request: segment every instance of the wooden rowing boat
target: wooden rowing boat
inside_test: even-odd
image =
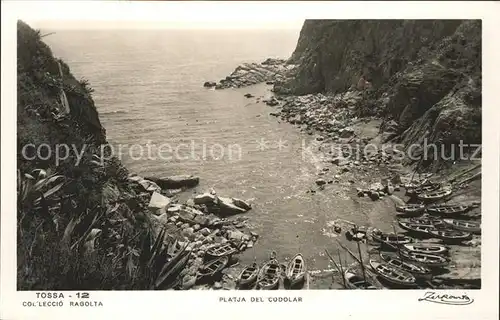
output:
[[[410,216],[418,215],[422,214],[425,210],[425,205],[421,204],[405,204],[407,205],[402,205],[396,206],[396,211]]]
[[[387,263],[370,260],[370,265],[374,271],[378,275],[383,279],[390,283],[400,286],[413,287],[416,285],[416,278],[410,273],[401,269],[396,268],[392,266]]]
[[[207,249],[206,254],[211,257],[216,258],[226,256],[233,254],[238,250],[229,243],[225,243],[227,244],[216,245],[211,247]]]
[[[456,230],[442,230],[434,229],[429,231],[429,234],[434,237],[441,239],[446,242],[459,242],[467,240],[469,240],[472,238],[472,234],[468,232]]]
[[[442,245],[429,243],[409,243],[411,244],[407,244],[403,245],[403,248],[408,251],[412,251],[417,253],[436,254],[446,254],[448,251],[448,247]]]
[[[432,205],[427,208],[427,212],[430,214],[447,215],[458,215],[464,213],[465,213],[471,209],[471,206],[465,205]]]
[[[347,269],[344,274],[345,282],[347,288],[350,289],[364,289],[373,290],[378,288],[371,283],[372,282],[366,281],[364,280],[363,276],[358,275],[357,273],[352,270],[348,269]]]
[[[238,285],[241,287],[245,287],[250,285],[254,283],[257,279],[259,272],[259,268],[257,264],[258,263],[253,263],[252,265],[245,267],[239,275],[237,279]]]
[[[451,189],[448,189],[444,190],[440,190],[429,192],[421,193],[417,194],[417,198],[420,200],[431,202],[429,201],[435,201],[440,200],[450,195],[451,195],[452,191]]]
[[[200,267],[198,271],[198,277],[211,277],[220,272],[226,267],[229,261],[229,256],[223,256],[210,261],[209,261]]]
[[[417,187],[410,188],[406,188],[406,190],[405,195],[410,196],[419,195],[417,194],[433,192],[441,188],[441,184],[437,183],[429,183],[431,184],[417,186]]]
[[[417,252],[413,251],[409,251],[401,250],[400,252],[402,256],[424,266],[438,268],[443,267],[449,264],[449,260],[443,256]]]
[[[430,231],[430,230],[434,229],[434,226],[430,225],[426,225],[416,224],[409,222],[401,221],[397,221],[400,226],[400,227],[410,232],[414,233],[423,234],[428,236]]]
[[[476,234],[480,234],[481,232],[481,223],[477,222],[461,220],[447,219],[443,219],[443,222],[450,226],[450,227],[454,229],[472,233]]]
[[[300,253],[295,256],[292,259],[287,265],[285,274],[290,286],[293,286],[303,281],[305,276],[306,270],[306,264],[304,259],[302,255]]]
[[[277,259],[271,259],[264,264],[260,270],[258,276],[257,281],[258,287],[262,290],[268,290],[275,289],[279,286],[279,282],[281,275],[281,267]]]
[[[410,262],[401,260],[397,255],[383,252],[381,252],[380,257],[388,264],[393,267],[403,270],[412,274],[417,278],[429,280],[432,278],[432,271],[425,267],[414,264]]]
[[[393,246],[401,245],[404,244],[412,242],[411,238],[404,235],[391,233],[385,233],[378,231],[373,231],[371,234],[373,240],[382,244],[387,244]]]
[[[425,217],[416,218],[400,219],[399,222],[404,222],[406,223],[419,225],[423,226],[427,226],[435,228],[441,228],[445,227],[445,225],[443,221],[439,219],[425,216]]]

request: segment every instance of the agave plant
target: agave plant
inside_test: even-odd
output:
[[[148,289],[152,290],[157,289],[170,289],[176,286],[180,282],[179,274],[186,266],[190,256],[191,252],[187,250],[188,243],[184,244],[181,248],[177,248],[177,242],[169,240],[165,245],[166,230],[163,228],[156,237],[154,243],[151,244],[152,237],[150,232],[146,235],[142,246],[142,250],[139,259],[139,267],[138,272],[142,273],[142,277],[146,281],[141,285]]]
[[[27,205],[31,206],[32,205],[36,206],[43,200],[41,199],[49,200],[62,188],[66,181],[65,176],[53,173],[48,170],[40,169],[36,169],[29,173],[21,174],[20,170],[17,171],[18,181],[18,185],[17,194],[20,207]]]

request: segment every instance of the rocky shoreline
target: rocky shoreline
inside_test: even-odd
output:
[[[291,75],[291,69],[272,78],[265,77],[257,78],[253,77],[260,67],[249,64],[242,74],[239,67],[233,74],[238,73],[237,82],[226,81],[218,88],[240,88],[263,82],[274,83],[274,88],[270,91],[276,93],[266,99],[246,94],[247,98],[262,102],[273,108],[269,114],[296,126],[306,134],[314,136],[323,159],[315,185],[310,187],[312,193],[324,191],[329,184],[351,184],[352,197],[367,197],[369,202],[385,199],[395,203],[404,203],[411,200],[407,196],[407,184],[425,181],[424,177],[430,177],[437,181],[450,181],[450,177],[455,176],[458,169],[446,170],[440,173],[433,173],[425,170],[415,175],[416,166],[394,151],[394,139],[401,131],[399,125],[394,121],[385,121],[376,115],[367,116],[360,114],[359,110],[373,102],[370,90],[358,90],[352,86],[345,92],[330,94],[319,93],[302,95],[283,94],[279,84]],[[470,241],[457,245],[450,245],[450,261],[455,261],[453,266],[447,271],[438,272],[431,283],[426,284],[433,288],[480,287],[480,236],[474,235]],[[462,177],[463,183],[454,181],[453,188],[460,191],[451,198],[446,199],[447,203],[468,204],[480,202],[480,183],[475,176],[466,175]],[[331,226],[332,232],[337,233],[350,229],[353,225],[340,221]],[[360,158],[352,154],[352,150],[363,150],[368,144],[378,146],[374,152],[362,153]],[[475,206],[464,219],[480,219],[480,208]],[[325,276],[325,272],[310,272],[310,278],[321,278]],[[425,243],[435,243],[440,239],[416,238]],[[332,270],[338,286],[342,281],[337,270]],[[378,230],[377,226],[367,224],[363,229]],[[386,226],[384,231],[390,233],[394,230]],[[363,238],[364,242],[373,246],[369,240]],[[286,61],[280,61],[281,64],[286,65]],[[252,71],[251,66],[257,69]],[[477,170],[472,173],[477,175]]]
[[[282,80],[295,69],[295,65],[287,64],[285,59],[277,59],[269,58],[260,63],[245,63],[237,67],[230,75],[225,78],[220,80],[218,83],[214,81],[208,81],[204,83],[204,87],[209,88],[221,89],[234,88],[239,88],[264,82],[271,85],[278,81]]]

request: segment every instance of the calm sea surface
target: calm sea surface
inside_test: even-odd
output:
[[[363,222],[366,218],[360,211],[359,204],[346,196],[346,189],[335,185],[313,195],[307,193],[317,177],[317,168],[309,156],[302,157],[303,139],[309,139],[292,126],[268,115],[272,108],[242,96],[248,92],[261,96],[269,95],[269,86],[259,85],[248,88],[223,90],[208,90],[202,87],[204,81],[221,79],[230,74],[238,64],[245,62],[260,62],[269,57],[289,58],[295,47],[300,30],[224,31],[151,30],[145,31],[59,31],[43,39],[51,46],[54,54],[66,60],[75,76],[87,78],[95,90],[94,98],[109,140],[115,145],[140,145],[130,148],[124,147],[122,160],[130,170],[144,176],[153,175],[192,174],[201,176],[201,185],[196,189],[199,193],[213,187],[218,194],[252,200],[254,207],[248,214],[250,224],[261,237],[255,246],[243,253],[242,262],[266,259],[271,250],[277,250],[279,258],[288,258],[299,252],[303,252],[312,270],[330,268],[323,249],[335,246],[335,240],[325,232],[328,222],[340,217]],[[178,149],[177,159],[168,159],[175,154]],[[163,159],[158,156],[158,151],[162,151]],[[139,158],[142,148],[143,156]]]

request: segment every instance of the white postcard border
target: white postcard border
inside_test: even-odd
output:
[[[492,2],[273,2],[170,2],[54,1],[13,1],[2,3],[2,57],[1,164],[1,218],[0,319],[19,319],[69,317],[73,319],[104,318],[155,318],[204,316],[209,317],[266,318],[270,316],[291,316],[295,318],[319,316],[331,318],[364,317],[381,315],[390,319],[403,317],[408,319],[426,317],[445,319],[498,319],[498,279],[499,171],[498,78],[494,72],[499,69],[498,16],[500,6]],[[352,19],[388,18],[407,19],[483,19],[483,160],[482,197],[483,223],[482,246],[482,290],[447,290],[442,292],[453,294],[466,294],[475,301],[465,306],[442,305],[419,301],[426,290],[403,290],[362,291],[340,290],[279,291],[169,291],[159,292],[137,291],[90,292],[91,301],[102,301],[103,307],[73,308],[22,308],[22,301],[36,300],[35,292],[16,292],[16,212],[15,208],[16,172],[16,107],[16,22],[18,18],[25,20],[90,20],[179,21],[241,21],[243,25],[259,20],[271,28],[274,21],[293,21],[309,18]],[[251,303],[250,297],[302,297],[303,303]],[[247,303],[220,302],[221,297],[246,297]],[[63,292],[68,295],[76,293]]]

